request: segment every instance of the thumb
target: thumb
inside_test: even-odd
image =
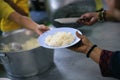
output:
[[[77,31],[76,30],[76,34],[78,38],[83,39],[85,37],[82,35]]]

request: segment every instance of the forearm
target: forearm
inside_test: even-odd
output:
[[[9,19],[15,22],[23,27],[25,27],[26,28],[34,31],[36,26],[38,26],[38,24],[33,21],[29,18],[25,16],[23,16],[16,12],[13,12],[9,17]]]
[[[109,10],[106,10],[105,13],[105,20],[108,21],[114,21],[115,19],[113,15],[113,12]]]
[[[31,19],[25,16],[22,16],[20,19],[19,25],[20,24],[24,27],[30,29],[34,31],[36,26],[38,26],[38,24],[36,23]]]
[[[119,10],[115,10],[114,12],[114,16],[117,21],[120,21],[120,11]]]
[[[95,48],[94,49],[91,53],[90,55],[91,59],[92,59],[97,63],[99,64],[102,75],[106,77],[114,77],[120,79],[120,73],[119,75],[120,71],[120,68],[119,70],[120,66],[120,51],[112,52],[113,51],[103,50],[97,47]]]
[[[113,10],[106,10],[105,15],[106,22],[107,21],[120,21],[120,11],[116,10],[112,11]]]

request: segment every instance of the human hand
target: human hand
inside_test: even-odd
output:
[[[50,29],[46,26],[44,25],[39,25],[35,28],[35,32],[40,35],[46,31]]]
[[[93,45],[91,42],[90,40],[89,42],[89,40],[86,36],[82,35],[77,32],[76,33],[77,37],[81,39],[81,42],[80,42],[73,46],[68,49],[70,49],[77,52],[81,52],[86,54]],[[79,46],[78,47],[78,45],[79,45]]]
[[[97,12],[89,12],[91,13],[86,13],[81,16],[77,22],[77,23],[87,25],[91,25],[98,21],[99,17],[98,18],[99,13]]]

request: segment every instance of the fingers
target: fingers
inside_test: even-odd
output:
[[[41,30],[48,30],[50,29],[46,26],[44,25],[40,25],[37,27]]]
[[[98,15],[96,12],[90,12],[92,13],[87,13],[83,14],[77,22],[77,23],[87,25],[91,25],[95,23],[97,21]]]
[[[83,39],[85,37],[82,35],[77,31],[76,33],[77,37],[80,37],[78,38]]]
[[[78,20],[77,23],[84,23],[87,19],[86,15],[82,15]]]
[[[40,35],[46,31],[50,29],[46,26],[44,25],[38,25],[36,28],[36,33]]]

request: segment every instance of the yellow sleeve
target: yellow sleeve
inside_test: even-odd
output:
[[[17,7],[18,6],[22,9],[28,14],[29,14],[29,5],[28,0],[17,0],[16,3]]]
[[[0,19],[5,18],[3,19],[7,19],[9,15],[13,12],[14,12],[14,8],[13,10],[7,3],[2,0],[0,0]]]
[[[99,9],[103,8],[102,0],[95,0],[96,6],[96,11],[101,10]]]
[[[2,18],[1,18],[1,24],[0,24],[0,27],[3,32],[13,31],[13,30],[19,29],[23,27],[21,26],[16,23],[14,21],[12,21],[6,18],[10,15],[10,13],[12,13],[13,11],[16,11],[12,9],[9,5],[7,5],[7,3],[4,2],[4,0],[0,0],[0,10],[2,13],[0,13],[0,17],[2,15]],[[22,9],[23,9],[25,12],[29,14],[29,6],[28,6],[28,0],[13,0],[13,2]],[[4,6],[5,4],[6,6]],[[3,5],[4,7],[2,7]],[[2,12],[2,11],[4,11]],[[8,15],[6,16],[6,15]],[[4,8],[5,8],[5,9]],[[4,13],[3,13],[4,12]],[[6,14],[5,14],[6,13]],[[4,16],[4,17],[3,17]]]

